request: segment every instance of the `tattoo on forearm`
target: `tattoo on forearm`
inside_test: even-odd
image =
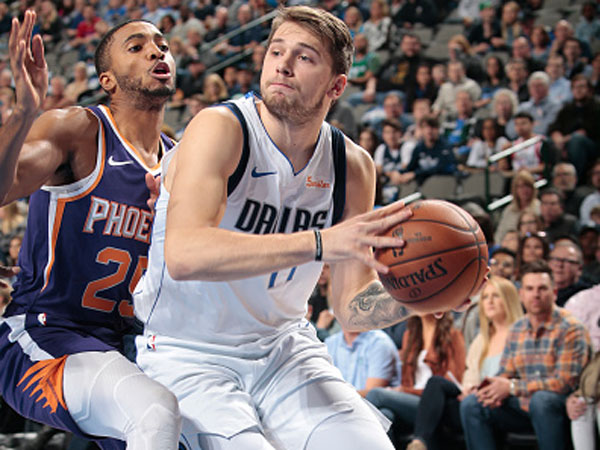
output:
[[[383,328],[394,324],[410,316],[410,311],[392,298],[378,281],[374,281],[363,291],[350,301],[348,307],[349,319],[349,323],[355,326],[366,329],[379,328]]]

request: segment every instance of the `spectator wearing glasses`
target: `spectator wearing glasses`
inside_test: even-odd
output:
[[[555,188],[551,187],[543,190],[540,195],[541,207],[541,215],[544,225],[544,232],[546,233],[547,239],[551,242],[561,235],[576,235],[577,218],[573,215],[569,214],[564,211],[564,197],[561,191]]]
[[[576,243],[566,239],[562,239],[555,243],[549,257],[549,265],[551,269],[557,290],[556,304],[561,307],[575,294],[580,291],[589,288],[590,284],[581,279],[582,268],[583,264],[583,257],[581,249]]]

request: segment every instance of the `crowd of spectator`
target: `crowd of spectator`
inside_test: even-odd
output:
[[[566,2],[571,9],[555,10],[564,18],[549,25],[540,20],[545,11],[544,0],[499,1],[383,0],[322,0],[318,5],[341,18],[349,26],[356,48],[345,95],[332,108],[327,119],[355,140],[373,157],[377,171],[377,204],[383,205],[399,199],[407,186],[416,190],[429,179],[450,175],[460,181],[488,172],[504,181],[505,207],[490,211],[485,208],[491,198],[484,192],[471,192],[463,206],[476,217],[488,239],[492,277],[467,313],[444,315],[443,319],[420,315],[384,331],[353,333],[340,329],[329,306],[328,270],[327,266],[309,303],[308,316],[346,380],[393,422],[391,434],[399,448],[408,443],[410,450],[444,448],[445,438],[464,434],[464,443],[469,449],[493,447],[504,430],[535,433],[542,448],[566,448],[571,424],[575,450],[593,448],[600,361],[592,356],[600,344],[600,96],[600,6],[594,2]],[[20,18],[28,7],[36,9],[39,21],[34,31],[42,36],[50,64],[50,87],[43,110],[103,100],[93,65],[94,46],[110,27],[126,19],[149,19],[167,36],[177,67],[177,90],[170,103],[164,130],[179,139],[191,118],[205,107],[259,90],[260,71],[270,24],[265,18],[279,3],[271,0],[22,0],[0,2],[0,127],[10,116],[15,97],[5,49],[12,16]],[[27,214],[27,201],[22,201],[0,208],[0,264],[16,265]],[[523,362],[522,353],[528,344],[538,349],[536,364]],[[491,156],[519,144],[522,149],[493,163]],[[440,43],[429,39],[445,29],[458,31]],[[3,292],[2,305],[9,301],[8,293]],[[306,3],[300,0],[289,0],[286,4]]]

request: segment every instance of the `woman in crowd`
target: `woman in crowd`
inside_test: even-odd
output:
[[[210,104],[215,104],[220,103],[229,98],[228,90],[221,76],[216,73],[211,73],[204,78],[203,89],[203,94],[209,103]]]
[[[480,331],[471,345],[467,356],[466,369],[460,385],[440,376],[434,376],[430,378],[422,394],[417,411],[414,432],[415,439],[408,445],[407,450],[432,450],[445,448],[440,440],[440,429],[444,424],[454,430],[461,430],[459,415],[459,405],[462,398],[476,391],[477,387],[485,378],[496,375],[500,367],[500,360],[510,325],[523,315],[516,287],[508,280],[501,277],[491,277],[482,290],[479,306]]]
[[[496,91],[507,86],[507,80],[505,75],[503,62],[495,55],[489,55],[485,61],[485,74],[484,79],[480,84],[482,91],[481,98],[474,105],[477,109],[486,106],[492,102],[492,99]]]
[[[544,63],[546,63],[550,52],[550,37],[544,26],[538,25],[533,28],[531,35],[531,40],[532,46],[531,55],[534,59]]]
[[[350,31],[352,37],[359,33],[359,31],[363,23],[362,15],[359,9],[355,6],[349,6],[346,10],[344,14],[344,18],[343,19]]]
[[[496,119],[502,131],[501,130],[502,135],[506,136],[506,127],[516,112],[519,104],[516,94],[507,88],[498,88],[495,92],[492,98],[492,105],[493,115]]]
[[[528,235],[537,233],[543,231],[543,225],[541,217],[537,215],[531,211],[526,210],[519,215],[518,224],[519,237],[522,238]]]
[[[454,328],[452,314],[446,313],[442,318],[438,319],[432,314],[411,317],[407,322],[407,329],[403,337],[401,353],[402,368],[401,373],[401,385],[393,388],[379,388],[371,390],[367,396],[368,400],[393,422],[395,427],[403,431],[411,431],[414,424],[421,393],[431,376],[436,375],[452,380],[461,379],[465,368],[465,349],[463,337],[459,330]]]
[[[379,144],[379,139],[374,129],[369,127],[363,128],[360,133],[358,143],[364,149],[373,157],[376,149]]]
[[[542,232],[536,233],[527,233],[520,241],[517,253],[517,274],[521,267],[525,264],[540,260],[547,260],[550,252],[549,244],[544,233]]]
[[[369,43],[369,52],[387,49],[391,51],[390,44],[390,39],[395,32],[395,27],[389,14],[389,8],[386,0],[372,0],[370,8],[370,16],[368,20],[364,22],[360,30],[361,33],[366,35]]]
[[[479,57],[475,55],[467,38],[462,34],[458,34],[451,37],[448,42],[449,62],[457,61],[461,61],[465,68],[466,76],[478,82],[482,82],[485,78],[485,73]]]
[[[483,119],[481,126],[480,133],[477,140],[472,145],[466,163],[465,170],[479,169],[483,169],[487,167],[489,157],[501,151],[510,145],[509,141],[501,135],[501,131],[497,121],[493,118]],[[497,165],[495,164],[489,167],[492,170],[497,170]]]
[[[540,202],[537,198],[537,189],[534,184],[535,180],[532,174],[525,170],[521,170],[513,178],[511,188],[512,200],[510,204],[505,207],[503,211],[495,233],[495,242],[501,242],[506,232],[512,229],[517,229],[519,216],[524,210],[532,211],[535,215],[540,215]]]

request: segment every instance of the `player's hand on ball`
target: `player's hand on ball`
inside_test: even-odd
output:
[[[401,202],[396,202],[382,208],[359,215],[340,223],[335,226],[322,231],[323,243],[323,261],[332,262],[350,259],[356,259],[379,272],[387,273],[389,269],[386,265],[376,260],[371,248],[402,247],[404,243],[403,239],[384,235],[386,231],[411,217],[412,211]]]

